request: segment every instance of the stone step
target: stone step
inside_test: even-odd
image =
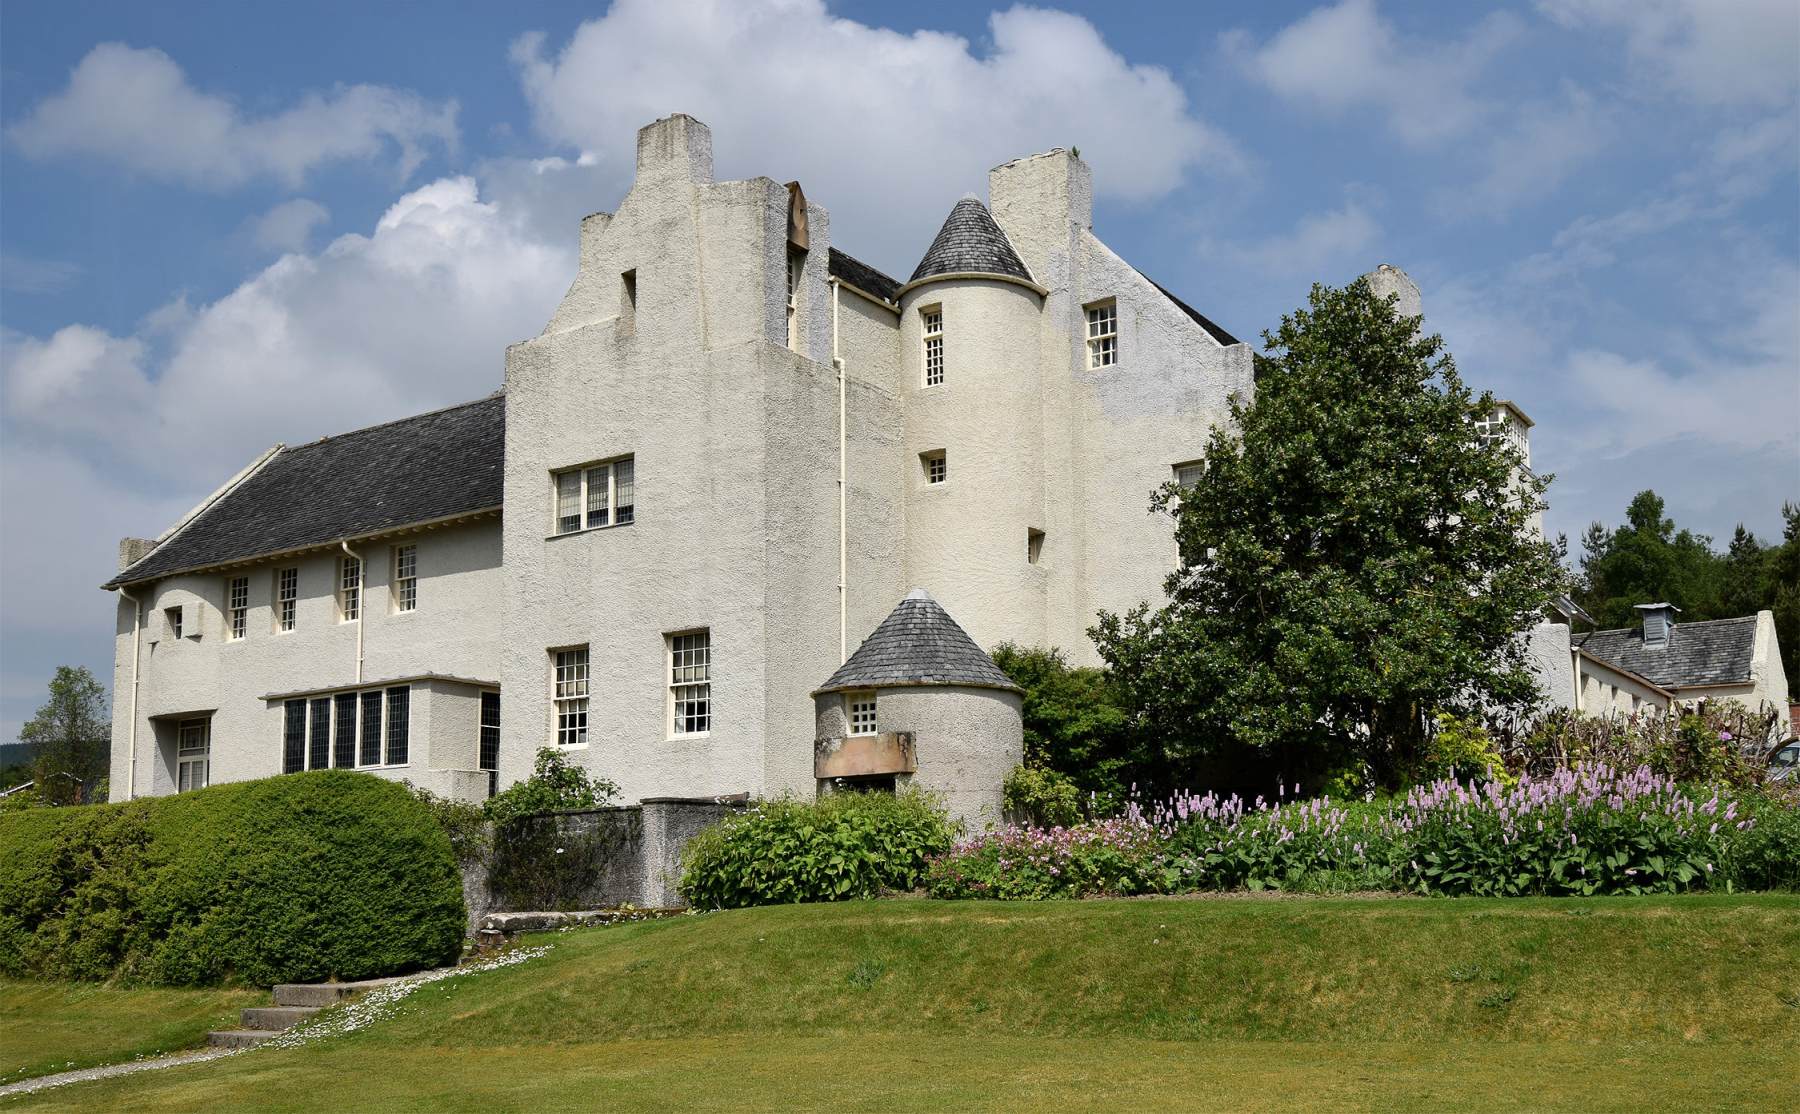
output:
[[[291,984],[278,984],[273,989],[275,1004],[285,1007],[322,1007],[334,1005],[354,994],[399,981],[396,977],[337,983]]]
[[[263,1041],[277,1036],[278,1032],[274,1030],[240,1029],[238,1030],[214,1031],[208,1034],[207,1044],[212,1047],[225,1048],[250,1048]]]
[[[321,1007],[311,1006],[275,1006],[246,1008],[241,1011],[241,1022],[244,1029],[279,1031],[292,1027],[320,1012]]]

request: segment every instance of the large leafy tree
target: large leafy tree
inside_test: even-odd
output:
[[[54,803],[73,803],[83,799],[83,786],[106,774],[110,752],[110,727],[105,690],[86,667],[59,666],[49,685],[49,699],[20,731],[19,741],[32,747],[36,755],[33,771],[41,796]]]
[[[1482,439],[1473,421],[1494,408],[1491,395],[1472,396],[1438,336],[1426,336],[1360,280],[1343,289],[1314,286],[1307,304],[1266,334],[1254,401],[1232,403],[1233,428],[1214,430],[1199,479],[1189,489],[1164,488],[1153,504],[1174,514],[1180,566],[1166,579],[1166,605],[1102,617],[1091,633],[1161,753],[1168,782],[1193,781],[1195,771],[1234,751],[1292,774],[1365,762],[1383,785],[1396,785],[1418,764],[1436,713],[1525,708],[1537,697],[1521,638],[1566,580],[1555,548],[1530,528],[1549,478],[1532,475],[1509,442]]]

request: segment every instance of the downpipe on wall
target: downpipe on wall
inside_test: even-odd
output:
[[[355,678],[356,685],[360,686],[363,679],[364,652],[363,643],[364,620],[366,613],[367,598],[366,583],[367,566],[360,554],[350,548],[346,539],[340,542],[343,552],[358,562],[358,584]]]
[[[141,640],[142,601],[131,594],[128,589],[120,587],[121,597],[129,601],[133,608],[133,648],[128,725],[128,767],[126,800],[135,799],[135,789],[137,718]]]
[[[840,629],[840,664],[847,660],[847,498],[846,423],[847,391],[845,365],[840,353],[839,340],[839,309],[842,283],[832,278],[832,362],[836,372],[838,393],[838,554],[839,558],[838,593]]]

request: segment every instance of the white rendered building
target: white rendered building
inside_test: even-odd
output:
[[[911,278],[900,283],[834,248],[828,213],[791,182],[713,180],[708,128],[677,114],[640,131],[636,181],[617,209],[582,222],[579,273],[542,333],[508,350],[504,390],[476,402],[265,454],[158,539],[121,544],[112,787],[115,799],[327,765],[356,766],[465,798],[526,776],[540,746],[562,746],[629,798],[815,792],[816,691],[914,588],[925,590],[978,645],[1052,645],[1094,661],[1086,630],[1097,613],[1156,598],[1176,556],[1169,522],[1148,512],[1149,494],[1198,457],[1231,396],[1252,390],[1252,351],[1120,259],[1093,234],[1089,168],[1061,149],[992,170],[988,202],[960,200]],[[920,733],[912,757],[919,780],[952,789],[965,813],[999,795],[989,762],[967,787],[933,776],[935,739]],[[883,733],[914,730],[882,714]]]

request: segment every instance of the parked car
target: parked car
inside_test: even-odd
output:
[[[1770,780],[1777,782],[1800,780],[1800,741],[1791,741],[1778,749],[1770,757]]]

